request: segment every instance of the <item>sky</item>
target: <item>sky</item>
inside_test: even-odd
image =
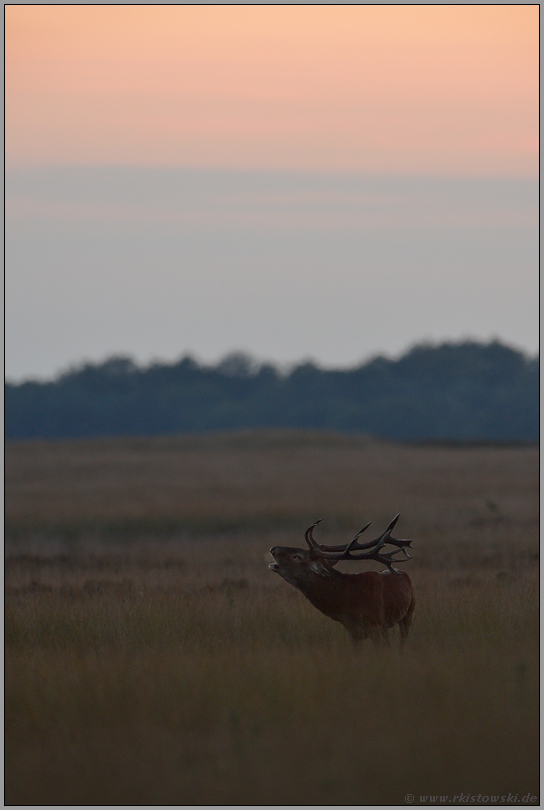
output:
[[[242,6],[14,5],[6,7],[6,371],[9,378],[48,377],[79,361],[126,353],[139,361],[172,360],[188,353],[210,363],[237,349],[282,364],[309,358],[328,366],[349,366],[378,353],[397,354],[418,341],[498,338],[534,354],[538,345],[538,5]]]

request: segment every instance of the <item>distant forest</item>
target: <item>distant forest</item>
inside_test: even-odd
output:
[[[48,382],[29,381],[18,384],[7,383],[5,395],[5,426],[7,439],[164,435],[265,428],[288,428],[350,432],[393,440],[455,440],[537,441],[539,409],[538,388],[538,358],[531,358],[497,341],[486,344],[468,342],[416,346],[396,360],[378,356],[351,370],[328,370],[306,361],[286,373],[271,364],[259,364],[244,354],[232,354],[214,366],[201,365],[189,356],[173,363],[156,363],[142,368],[126,357],[114,357],[100,364],[87,363]]]

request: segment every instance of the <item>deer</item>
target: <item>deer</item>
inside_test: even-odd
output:
[[[415,605],[414,589],[409,576],[395,568],[394,564],[402,563],[414,558],[406,551],[413,541],[393,538],[391,533],[400,516],[399,512],[376,540],[363,544],[357,541],[372,523],[365,525],[349,543],[335,546],[317,544],[312,532],[322,520],[318,520],[306,530],[305,537],[309,550],[297,548],[274,546],[269,550],[275,560],[268,567],[304,594],[313,606],[330,618],[342,624],[350,636],[354,646],[369,638],[376,647],[389,644],[388,630],[395,625],[399,626],[401,647],[405,642],[412,624]],[[341,560],[353,561],[372,560],[385,564],[386,569],[380,572],[371,571],[349,574],[334,570],[334,566]],[[394,551],[383,551],[386,544],[395,546]],[[400,558],[394,555],[405,554]]]

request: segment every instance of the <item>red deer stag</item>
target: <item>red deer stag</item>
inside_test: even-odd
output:
[[[327,616],[343,624],[355,644],[370,637],[374,644],[388,643],[387,632],[394,624],[399,624],[401,643],[405,641],[413,620],[415,601],[412,583],[408,575],[397,570],[393,565],[413,558],[405,549],[411,546],[411,540],[399,540],[392,537],[391,532],[398,520],[398,514],[378,539],[362,545],[356,541],[369,526],[370,522],[347,544],[335,546],[320,545],[313,539],[313,530],[321,521],[315,523],[307,529],[305,536],[309,551],[297,548],[274,546],[270,551],[275,560],[269,567],[302,592],[315,607]],[[376,560],[386,565],[388,570],[380,572],[366,572],[354,574],[345,574],[334,570],[333,566],[341,560]],[[381,550],[387,544],[396,546],[395,550],[385,553]],[[393,556],[400,553],[406,555],[399,559]],[[353,551],[363,551],[359,555]]]

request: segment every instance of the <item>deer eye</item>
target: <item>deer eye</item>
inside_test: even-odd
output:
[[[301,560],[303,559],[302,555],[298,554],[294,554],[296,555],[293,555],[293,559],[296,560]]]

